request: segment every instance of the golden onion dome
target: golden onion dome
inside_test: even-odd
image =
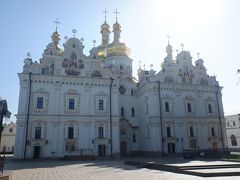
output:
[[[121,25],[116,21],[113,25],[113,32],[117,31],[121,31]]]
[[[166,52],[167,54],[171,54],[173,52],[172,47],[169,43],[166,48]]]
[[[109,28],[111,27],[107,24],[106,20],[101,26],[101,33],[104,32],[110,32]]]
[[[60,35],[56,30],[52,35],[51,37],[54,44],[59,44],[60,39]]]
[[[107,48],[107,56],[129,56],[131,52],[131,50],[123,43],[114,43],[110,44]]]

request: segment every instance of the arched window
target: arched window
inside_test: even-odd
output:
[[[133,97],[134,93],[133,89],[131,89],[131,90],[131,94]]]
[[[194,132],[193,127],[188,128],[190,129],[190,137],[194,137]]]
[[[145,113],[148,113],[149,112],[148,101],[148,97],[146,97],[144,98],[145,104]]]
[[[169,112],[170,111],[169,108],[169,102],[165,102],[165,112]]]
[[[231,135],[230,139],[231,137],[231,142],[232,146],[237,146],[237,142],[236,137],[235,135]]]
[[[135,110],[133,106],[131,110],[132,112],[132,117],[135,117]]]
[[[124,116],[124,109],[125,108],[121,107],[121,116]]]
[[[123,73],[123,67],[124,66],[120,65],[120,73]]]

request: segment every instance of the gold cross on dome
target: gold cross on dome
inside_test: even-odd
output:
[[[117,11],[119,10],[115,9],[117,10],[113,12],[116,14],[116,23],[117,21],[117,15],[121,13]]]
[[[184,47],[184,44],[182,43],[179,45],[182,47],[182,51]]]
[[[56,24],[56,30],[57,32],[58,24],[60,24],[59,20],[58,19],[58,18],[55,19],[57,20],[53,22]]]
[[[106,15],[108,12],[105,7],[105,10],[103,12],[105,15],[105,22],[106,20]]]

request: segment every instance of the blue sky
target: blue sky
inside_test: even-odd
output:
[[[226,114],[240,113],[240,82],[237,86],[240,76],[236,72],[240,65],[240,23],[239,19],[240,15],[240,1],[236,0],[159,0],[123,0],[119,1],[115,0],[52,0],[2,0],[0,3],[0,33],[1,41],[0,45],[1,55],[0,61],[1,63],[0,78],[1,82],[0,89],[0,96],[8,101],[9,109],[13,114],[17,113],[19,90],[19,82],[17,74],[22,71],[23,61],[26,56],[27,52],[30,52],[35,62],[39,60],[46,46],[51,41],[50,37],[55,28],[53,21],[57,18],[60,20],[59,31],[62,38],[61,43],[64,42],[64,36],[72,37],[72,28],[77,30],[76,36],[80,38],[84,38],[85,54],[87,54],[93,45],[92,41],[96,40],[98,44],[101,40],[100,31],[100,27],[104,20],[104,15],[102,12],[106,7],[109,12],[107,15],[107,21],[111,25],[115,22],[115,16],[113,12],[117,7],[120,12],[118,19],[122,27],[122,40],[132,49],[133,69],[135,76],[139,60],[149,69],[149,65],[153,63],[153,69],[160,70],[160,66],[166,54],[165,49],[167,42],[166,34],[170,34],[170,42],[174,49],[181,49],[180,44],[184,43],[184,50],[190,51],[193,58],[193,65],[197,58],[197,51],[204,61],[209,75],[216,75],[220,85],[224,87],[223,92],[223,96],[224,110]],[[15,119],[14,114],[11,119]]]

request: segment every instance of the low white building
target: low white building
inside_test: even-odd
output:
[[[24,60],[23,72],[19,73],[20,87],[19,104],[17,118],[17,136],[15,148],[15,158],[50,157],[55,156],[92,154],[96,156],[123,156],[129,154],[155,155],[180,153],[185,149],[194,149],[221,148],[225,146],[224,116],[223,112],[221,88],[215,76],[208,76],[202,59],[197,59],[194,66],[192,62],[192,58],[189,51],[181,51],[174,60],[172,53],[172,47],[169,43],[166,48],[167,57],[161,62],[161,70],[157,72],[153,70],[138,69],[138,81],[132,75],[132,60],[129,56],[130,50],[124,43],[120,42],[121,27],[117,20],[113,27],[113,40],[110,44],[110,27],[105,20],[101,27],[102,43],[98,46],[91,48],[89,56],[83,53],[84,46],[82,41],[74,36],[66,40],[61,49],[60,42],[60,34],[56,30],[52,35],[52,42],[47,45],[42,57],[39,61],[34,61],[29,57]]]
[[[2,153],[13,153],[14,151],[15,140],[16,130],[16,126],[14,122],[11,122],[5,126],[4,127],[3,131],[2,132],[1,142],[0,151]]]
[[[226,130],[228,146],[230,148],[240,148],[240,114],[237,114],[233,115],[225,116],[226,126]]]

